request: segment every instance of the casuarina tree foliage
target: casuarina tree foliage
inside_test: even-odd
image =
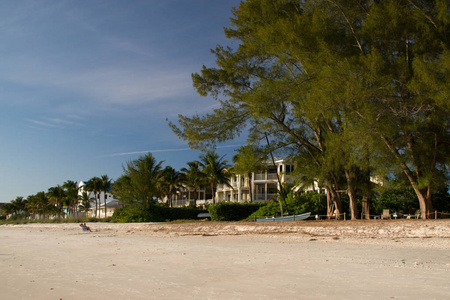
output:
[[[303,169],[308,176],[317,180],[326,188],[328,197],[328,214],[335,212],[338,217],[342,210],[341,192],[345,192],[349,195],[352,220],[359,214],[355,195],[362,195],[366,202],[362,209],[368,210],[367,200],[371,197],[370,178],[392,174],[399,170],[405,174],[419,201],[422,218],[426,218],[432,210],[431,194],[448,182],[450,101],[450,18],[448,1],[396,0],[376,1],[368,0],[247,0],[233,10],[232,27],[225,29],[226,37],[236,41],[236,49],[218,46],[211,52],[216,56],[216,67],[204,67],[200,72],[192,75],[194,86],[200,95],[215,97],[221,106],[205,115],[179,116],[178,123],[170,123],[174,132],[195,148],[204,148],[212,144],[229,140],[248,130],[251,143],[263,138],[263,132],[269,133],[277,148],[289,153],[297,162],[296,171]]]

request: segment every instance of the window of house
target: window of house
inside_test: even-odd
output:
[[[288,174],[292,172],[293,172],[294,168],[294,166],[292,165],[286,165],[286,174]]]

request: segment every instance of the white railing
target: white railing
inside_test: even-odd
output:
[[[267,180],[276,180],[277,178],[277,174],[275,173],[271,173],[267,174],[268,176],[267,175]]]
[[[277,173],[270,173],[266,174],[256,174],[254,175],[254,179],[255,181],[262,180],[277,180]]]
[[[266,180],[266,178],[265,174],[255,174],[254,176],[254,180]]]
[[[264,193],[258,193],[254,195],[254,200],[257,201],[263,201],[271,199],[275,199],[277,198],[277,194],[275,193],[266,194]]]

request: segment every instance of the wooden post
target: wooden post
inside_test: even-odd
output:
[[[346,212],[344,212],[344,222],[346,219]]]
[[[437,209],[435,212],[435,219],[437,219]]]

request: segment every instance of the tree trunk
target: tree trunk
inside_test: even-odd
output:
[[[105,219],[107,216],[107,210],[106,203],[107,201],[106,200],[107,196],[105,191],[104,194],[104,199],[105,213]]]
[[[369,197],[367,195],[363,195],[362,202],[362,218],[365,219],[370,219]]]
[[[426,220],[433,211],[433,206],[431,200],[431,190],[429,185],[427,189],[420,189],[416,186],[418,185],[413,185],[414,190],[419,200],[421,214],[421,218]]]
[[[327,203],[327,219],[330,219],[332,215],[333,209],[333,207],[332,202],[330,189],[327,187],[326,186]]]
[[[198,196],[197,191],[198,190],[194,189],[194,206],[197,207],[197,200]]]
[[[253,202],[252,185],[252,174],[250,173],[249,172],[248,177],[249,185],[248,183],[249,189],[250,204],[251,203]]]
[[[419,200],[421,215],[422,219],[427,219],[428,215],[433,211],[433,208],[431,200],[431,188],[429,183],[426,189],[420,189],[418,186],[418,180],[405,162],[401,158],[397,151],[385,136],[381,136],[385,144],[400,164],[404,172],[411,184]],[[418,166],[414,165],[416,170],[416,174],[419,178],[420,174]],[[435,165],[435,160],[433,163],[432,171],[434,171]],[[409,146],[410,150],[413,147]],[[435,147],[436,152],[436,146]]]
[[[328,219],[331,218],[335,213],[335,217],[338,221],[340,219],[340,215],[342,211],[342,204],[340,195],[335,188],[333,188],[329,185],[327,185],[326,188],[327,192],[328,212]]]
[[[355,180],[353,175],[351,171],[345,169],[345,173],[348,187],[347,188],[347,193],[349,197],[350,201],[351,220],[356,220],[357,218],[358,211],[356,195],[356,191]]]
[[[95,191],[94,194],[96,206],[95,218],[97,218],[98,210],[98,203],[97,194]]]

